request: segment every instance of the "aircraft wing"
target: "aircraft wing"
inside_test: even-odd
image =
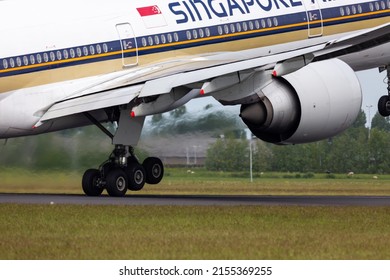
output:
[[[99,76],[91,85],[83,85],[83,89],[73,93],[67,98],[56,103],[46,110],[37,124],[37,126],[46,121],[76,114],[115,106],[128,104],[137,98],[145,98],[172,93],[173,89],[181,88],[180,98],[167,98],[161,108],[154,108],[153,113],[164,112],[179,106],[198,95],[194,89],[200,90],[204,84],[214,78],[244,71],[256,71],[278,69],[282,69],[282,74],[296,70],[310,62],[332,58],[360,51],[390,42],[390,23],[378,27],[360,32],[356,32],[336,39],[308,47],[295,48],[294,50],[280,49],[275,49],[274,53],[269,54],[269,47],[265,53],[257,49],[208,55],[200,57],[193,57],[165,62],[148,67],[129,69],[120,72]],[[228,81],[228,87],[240,81],[235,79]]]

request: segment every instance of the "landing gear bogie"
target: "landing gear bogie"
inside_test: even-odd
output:
[[[164,172],[164,168],[161,160],[154,157],[150,157],[144,160],[143,164],[140,164],[131,147],[126,147],[118,145],[114,150],[107,161],[102,164],[99,169],[90,169],[85,172],[82,183],[84,193],[88,196],[99,196],[105,188],[110,196],[119,197],[125,196],[127,190],[136,191],[143,189],[145,183],[152,184],[158,184],[162,179]]]

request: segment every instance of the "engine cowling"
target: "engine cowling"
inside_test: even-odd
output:
[[[279,78],[275,78],[257,92],[261,100],[252,104],[245,104],[241,106],[241,118],[255,136],[265,141],[278,144],[293,144],[313,142],[334,136],[351,126],[359,114],[362,102],[362,92],[358,78],[352,69],[345,63],[337,59],[312,63],[292,73]]]

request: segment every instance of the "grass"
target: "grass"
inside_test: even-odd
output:
[[[203,207],[142,206],[132,207],[118,206],[16,205],[0,205],[0,259],[390,259],[390,208],[336,207],[262,207],[246,206],[218,207],[213,206]]]
[[[66,205],[26,205],[0,204],[0,259],[390,259],[390,207],[336,207],[264,206],[92,206]],[[196,168],[195,173],[182,169],[167,169],[165,178],[159,186],[147,186],[140,194],[265,194],[287,195],[390,195],[390,176],[382,176],[374,180],[372,175],[356,175],[352,176],[316,174],[312,175],[280,173],[258,174],[252,184],[240,174],[207,172]],[[27,171],[0,169],[0,192],[25,193],[81,193],[81,174],[55,171],[35,173]]]

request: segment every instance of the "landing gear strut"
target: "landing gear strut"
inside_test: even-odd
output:
[[[116,145],[114,150],[107,161],[102,164],[98,169],[89,169],[84,173],[82,181],[82,186],[84,193],[88,196],[100,196],[105,188],[110,196],[119,197],[124,196],[128,189],[132,191],[138,191],[142,189],[147,181],[148,184],[158,184],[162,179],[164,172],[164,168],[160,159],[152,157],[146,158],[141,165],[134,153],[134,149],[130,146]]]
[[[379,68],[380,72],[387,71],[387,81],[388,85],[387,89],[388,91],[388,95],[385,95],[380,98],[378,102],[378,110],[380,114],[384,117],[386,117],[390,116],[390,67],[388,66],[384,66],[384,67]]]
[[[128,123],[128,112],[119,112],[121,118],[117,117],[114,109],[112,114],[107,114],[113,116],[111,121],[116,121],[119,119],[119,124],[116,135],[120,134],[117,138],[94,118],[92,114],[85,112],[84,115],[104,133],[111,138],[116,145],[108,160],[102,163],[98,169],[89,169],[84,173],[82,181],[82,186],[84,193],[88,196],[100,196],[105,188],[110,196],[119,197],[124,196],[128,190],[135,191],[139,191],[144,187],[145,183],[152,184],[157,184],[162,180],[164,173],[163,163],[160,159],[153,157],[146,158],[142,164],[138,160],[134,153],[133,144],[122,145],[128,138],[128,132],[130,131],[139,138],[143,124],[144,119],[140,122],[136,121],[132,123]],[[124,120],[121,125],[121,119]]]

